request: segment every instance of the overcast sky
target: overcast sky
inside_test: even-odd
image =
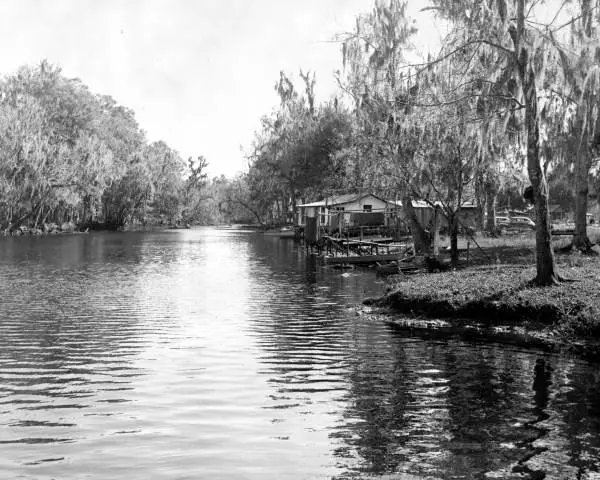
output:
[[[340,46],[331,41],[336,33],[351,30],[356,14],[372,9],[373,0],[0,0],[0,74],[10,74],[22,64],[35,64],[44,59],[61,66],[66,77],[79,77],[95,93],[111,95],[120,103],[134,110],[141,126],[147,133],[149,140],[164,140],[184,157],[204,155],[209,161],[211,175],[223,174],[231,176],[246,167],[241,148],[248,149],[261,116],[270,112],[277,102],[274,86],[281,70],[297,75],[299,68],[317,72],[316,94],[325,101],[334,91],[333,71],[341,67]],[[420,0],[412,0],[410,9],[415,12],[424,3]],[[421,24],[429,37],[431,26]]]

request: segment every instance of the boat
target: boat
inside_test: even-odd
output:
[[[334,264],[330,266],[334,269],[343,270],[350,269],[348,270],[352,270],[356,267],[354,265],[346,263],[341,263],[343,264]]]
[[[376,271],[378,275],[386,276],[389,275],[396,274],[400,273],[399,267],[397,263],[395,262],[389,262],[391,263],[383,264],[377,263]]]
[[[296,233],[294,229],[290,227],[284,227],[274,230],[269,230],[262,232],[267,236],[276,236],[281,239],[292,239],[296,238]]]
[[[168,229],[189,229],[191,228],[190,224],[187,223],[183,225],[178,224],[174,225],[170,225],[169,224]]]
[[[293,239],[297,237],[296,232],[294,229],[287,227],[283,227],[285,228],[280,229],[279,236],[280,239]]]
[[[394,254],[363,255],[344,256],[342,255],[335,257],[327,257],[325,262],[332,264],[342,264],[346,263],[351,264],[361,264],[366,265],[371,264],[375,264],[378,262],[384,262],[393,261],[398,259],[398,254],[394,253]]]

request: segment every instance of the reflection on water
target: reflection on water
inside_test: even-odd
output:
[[[184,479],[441,478],[598,478],[600,467],[600,380],[597,365],[503,346],[425,339],[395,332],[348,307],[383,290],[372,271],[336,272],[310,261],[294,243],[247,233],[198,228],[190,231],[137,234],[96,234],[66,237],[1,239],[0,253],[0,478]]]

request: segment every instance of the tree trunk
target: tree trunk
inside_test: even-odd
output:
[[[431,253],[431,242],[429,236],[420,223],[417,217],[412,204],[412,198],[409,196],[405,196],[402,200],[403,208],[405,217],[409,224],[415,247],[415,253],[422,253],[428,257]]]
[[[93,221],[92,216],[92,199],[91,195],[86,195],[83,200],[83,211],[82,216],[83,214],[82,224],[90,224],[90,226],[92,221]]]
[[[42,213],[43,209],[43,201],[39,206],[35,221],[34,226],[35,229],[37,229],[41,213]]]
[[[459,218],[459,214],[455,213],[448,218],[450,230],[450,236],[451,258],[451,262],[453,266],[457,265],[459,260],[458,243]]]
[[[496,235],[496,220],[495,215],[497,194],[497,190],[496,185],[492,182],[486,181],[485,185],[486,207],[486,221],[485,230],[492,235]]]
[[[432,245],[433,256],[435,257],[439,256],[440,236],[440,232],[441,212],[437,205],[434,209],[434,213],[433,220],[432,230],[430,233],[430,238]]]
[[[533,189],[536,218],[536,275],[535,282],[540,285],[549,285],[556,284],[561,280],[557,272],[551,240],[548,194],[548,187],[545,175],[541,165],[539,138],[539,126],[537,98],[537,90],[535,84],[535,73],[530,65],[522,83],[525,94],[526,109],[525,110],[527,130],[527,165],[529,178]]]
[[[31,213],[32,212],[27,212],[20,217],[15,221],[10,223],[9,223],[6,230],[11,231],[13,227],[19,227],[23,221],[29,217]]]
[[[487,198],[485,192],[484,184],[481,173],[477,173],[477,180],[475,183],[475,193],[476,203],[479,214],[479,227],[482,231],[486,231],[486,218],[485,214],[487,206]]]
[[[540,156],[540,137],[537,92],[533,67],[533,60],[526,44],[525,11],[525,0],[518,0],[517,11],[517,29],[511,34],[518,57],[518,72],[525,103],[525,122],[527,130],[527,164],[528,174],[533,190],[536,218],[536,275],[534,282],[540,285],[550,285],[558,283],[561,279],[557,272],[551,240],[548,200],[548,187]]]
[[[51,210],[49,209],[48,209],[42,220],[42,224],[43,226],[46,222],[49,215],[51,214]]]
[[[595,95],[590,91],[584,91],[584,102],[590,105],[587,109],[583,108],[584,116],[579,122],[582,126],[581,137],[576,159],[575,172],[575,189],[576,197],[575,220],[575,231],[573,239],[573,246],[584,253],[597,253],[591,248],[592,244],[587,235],[587,217],[588,183],[589,171],[591,167],[591,155],[589,141],[589,125],[595,124],[594,109],[590,106],[594,103]],[[589,0],[582,0],[581,5],[582,19],[583,29],[588,42],[592,37],[593,33],[593,25],[592,2]]]
[[[586,253],[596,253],[591,249],[592,245],[587,234],[587,222],[588,180],[590,165],[587,144],[587,136],[585,132],[577,155],[575,169],[575,188],[576,192],[575,199],[575,230],[573,240],[573,246],[579,250]]]
[[[6,225],[4,229],[5,235],[7,234],[9,230],[11,225],[12,225],[13,211],[13,207],[14,206],[10,205],[8,214],[7,221]]]
[[[295,193],[293,189],[292,188],[290,199],[291,202],[293,223],[296,223],[296,219],[297,211],[296,213],[297,207],[297,201]]]

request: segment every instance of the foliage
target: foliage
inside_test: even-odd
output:
[[[590,157],[589,148],[595,144],[597,102],[595,66],[590,61],[598,51],[595,27],[599,7],[586,0],[574,5],[561,5],[550,12],[552,20],[546,20],[548,6],[541,2],[521,0],[483,0],[474,4],[460,0],[432,0],[428,9],[444,21],[449,31],[438,55],[415,62],[410,40],[415,25],[406,16],[406,4],[397,0],[376,3],[373,11],[358,16],[355,30],[342,36],[342,53],[346,70],[339,82],[355,104],[367,160],[390,175],[396,173],[396,181],[410,196],[430,200],[433,191],[451,221],[455,212],[453,197],[464,198],[473,195],[479,205],[490,204],[488,211],[493,217],[495,198],[500,190],[510,191],[516,187],[507,174],[524,158],[535,202],[537,221],[537,282],[546,284],[560,281],[550,244],[547,172],[559,168],[558,163],[574,156],[569,136],[578,135],[577,153],[585,150],[585,163]],[[578,192],[587,199],[587,169],[578,177]],[[457,151],[463,152],[466,163],[457,164]]]
[[[92,94],[79,80],[64,77],[59,69],[44,61],[34,67],[21,67],[15,74],[7,76],[0,85],[0,228],[9,231],[23,225],[40,228],[47,223],[73,222],[85,227],[97,222],[116,228],[131,222],[148,222],[169,221],[180,216],[183,164],[177,153],[163,142],[147,143],[132,111],[119,105],[111,97]]]
[[[249,172],[245,177],[247,193],[239,187],[233,197],[238,205],[244,205],[260,223],[284,223],[289,222],[298,200],[316,196],[340,186],[345,172],[339,154],[348,147],[352,129],[352,122],[348,113],[333,102],[316,105],[314,95],[315,77],[301,71],[300,75],[304,82],[305,96],[299,93],[291,79],[282,72],[275,87],[280,99],[280,106],[271,115],[263,117],[261,130],[256,133],[252,153],[248,154]]]

